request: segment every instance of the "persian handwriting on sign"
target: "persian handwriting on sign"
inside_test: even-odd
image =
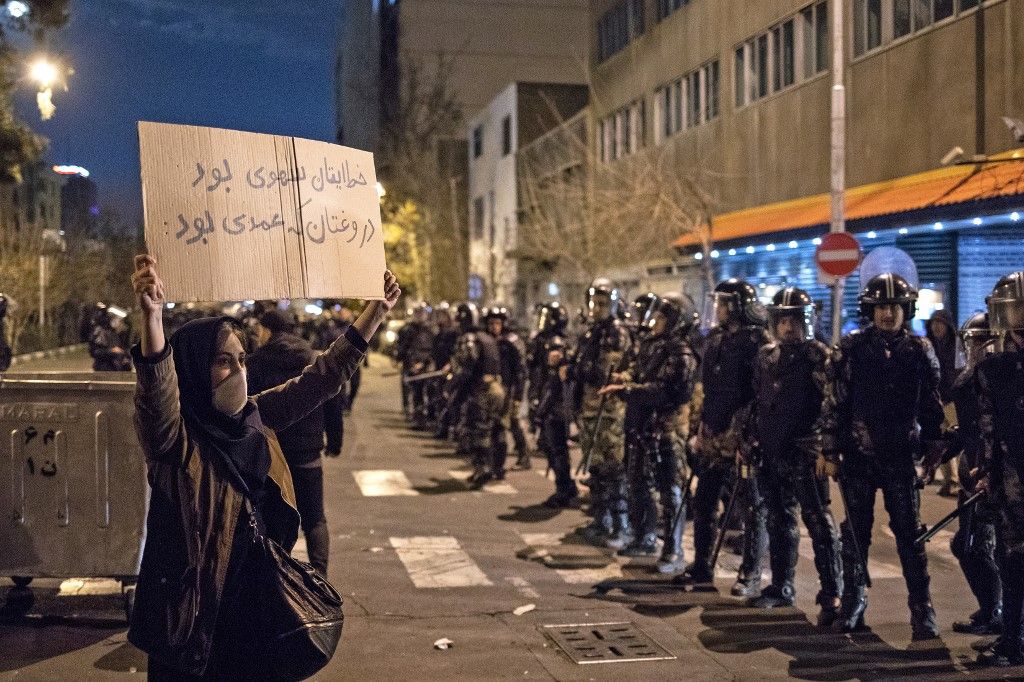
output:
[[[255,216],[242,213],[235,216],[229,221],[228,217],[223,218],[219,223],[223,232],[229,235],[236,236],[247,232],[262,231],[266,232],[276,228],[285,228],[285,222],[280,213],[275,213],[268,219],[259,219]],[[216,230],[216,223],[211,211],[206,210],[203,214],[189,221],[182,213],[177,216],[180,228],[174,236],[180,240],[191,230],[195,233],[184,241],[188,246],[200,241],[208,243],[207,235],[213,234]],[[298,228],[289,227],[288,231],[293,234],[299,234]]]
[[[317,220],[307,221],[305,225],[305,232],[312,243],[323,244],[328,234],[344,234],[351,231],[351,236],[344,242],[353,243],[356,239],[361,237],[359,248],[361,248],[373,237],[376,232],[372,219],[368,219],[360,226],[358,221],[344,217],[339,220],[337,216],[330,216],[325,208]]]
[[[210,176],[214,183],[207,186],[205,191],[212,192],[219,188],[221,184],[231,181],[233,179],[228,160],[225,159],[222,161],[224,168],[223,172],[219,167],[213,167],[210,171]],[[196,163],[197,175],[196,179],[192,183],[193,188],[202,181],[206,174],[204,167],[198,162]],[[230,185],[224,191],[230,192]]]
[[[344,161],[338,173],[333,166],[329,166],[326,157],[318,170],[318,174],[312,176],[310,183],[312,188],[317,192],[321,192],[329,185],[335,185],[339,190],[343,186],[349,189],[359,186],[368,185],[365,176],[357,166],[358,177],[354,177],[351,171],[349,161]]]
[[[312,176],[308,176],[304,166],[294,169],[268,169],[264,166],[248,169],[245,174],[246,183],[250,188],[260,190],[286,186],[291,183],[300,183],[310,177],[310,185],[314,191],[321,192],[330,187],[351,189],[369,184],[359,165],[353,169],[348,160],[344,161],[339,169],[329,164],[325,157],[323,163]],[[227,159],[222,159],[221,164],[209,168],[210,183],[204,185],[206,192],[214,192],[234,177]],[[190,185],[194,188],[207,178],[207,169],[201,162],[195,162],[196,176]],[[225,185],[225,192],[231,192],[231,185]]]

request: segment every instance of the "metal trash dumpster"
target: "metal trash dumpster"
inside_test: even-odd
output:
[[[0,575],[17,576],[16,584],[24,586],[30,578],[104,577],[120,580],[123,585],[133,585],[141,563],[149,491],[144,460],[133,426],[133,395],[136,379],[131,372],[40,372],[0,374],[0,435],[5,453],[0,460]],[[133,594],[126,593],[126,611],[130,610]]]

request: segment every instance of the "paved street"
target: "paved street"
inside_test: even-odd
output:
[[[720,592],[684,593],[652,579],[643,562],[618,561],[607,552],[580,543],[572,532],[587,518],[577,510],[554,512],[538,505],[552,490],[538,458],[532,471],[512,472],[506,481],[473,493],[459,480],[467,474],[465,462],[452,456],[452,447],[406,428],[399,407],[397,374],[379,355],[364,378],[362,391],[346,430],[343,457],[325,461],[328,518],[332,537],[330,578],[346,598],[346,626],[341,648],[331,665],[317,679],[352,680],[536,678],[565,680],[614,679],[758,680],[792,678],[809,680],[946,679],[996,679],[999,673],[970,671],[972,638],[951,633],[950,625],[975,607],[948,547],[948,530],[929,545],[934,601],[943,633],[941,642],[911,645],[905,591],[893,542],[885,527],[876,527],[870,570],[874,578],[867,618],[873,632],[850,638],[820,633],[814,628],[816,584],[808,539],[802,542],[798,581],[798,608],[763,612],[746,608],[728,596],[738,558],[724,550],[717,583]],[[119,595],[82,595],[82,583],[65,584],[59,597],[60,581],[43,581],[28,621],[0,624],[0,680],[113,679],[145,674],[145,656],[127,644]],[[544,634],[547,625],[633,622],[676,659],[577,666]],[[923,502],[925,522],[935,521],[953,505],[928,488]],[[454,642],[450,649],[438,650],[433,644],[444,637]],[[1024,669],[1004,677],[1022,679]]]

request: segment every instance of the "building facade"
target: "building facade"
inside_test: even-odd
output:
[[[675,281],[692,294],[701,294],[710,268],[715,279],[743,275],[767,295],[780,285],[799,284],[827,299],[813,260],[815,240],[828,229],[831,65],[829,1],[593,0],[591,4],[591,57],[595,148],[602,161],[610,164],[648,144],[671,146],[681,172],[697,168],[713,179],[705,189],[714,198],[713,248],[705,253],[691,235],[680,236],[676,263],[632,264],[635,280]],[[1024,267],[1024,241],[1018,216],[1024,212],[1024,151],[1002,118],[1024,119],[1024,0],[848,0],[845,5],[847,113],[847,228],[858,236],[867,253],[882,244],[900,248],[914,258],[923,292],[922,316],[939,306],[950,308],[961,322],[983,303],[981,295],[1003,271]],[[848,281],[845,311],[848,326],[856,323],[853,302],[860,280],[857,272]],[[964,150],[945,159],[987,162],[943,167],[940,161],[956,146]]]
[[[467,131],[469,142],[469,256],[471,297],[478,301],[509,304],[520,317],[538,301],[541,273],[519,253],[519,242],[521,165],[518,151],[530,146],[549,131],[572,119],[586,106],[588,95],[587,86],[554,84],[512,83],[502,90],[487,106],[471,119]]]

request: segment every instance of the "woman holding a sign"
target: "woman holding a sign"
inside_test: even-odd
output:
[[[294,380],[247,398],[244,330],[232,317],[204,318],[187,323],[166,342],[162,325],[165,291],[152,256],[137,255],[132,282],[143,317],[141,343],[131,349],[137,370],[136,427],[147,462],[151,492],[146,541],[128,639],[149,655],[149,679],[229,678],[263,679],[267,673],[258,641],[259,605],[254,597],[250,525],[256,523],[262,533],[289,551],[295,542],[299,523],[290,473],[273,431],[287,427],[337,393],[357,367],[374,332],[398,300],[401,291],[393,274],[385,272],[384,300],[370,302],[352,326]],[[246,512],[245,489],[254,514]]]

